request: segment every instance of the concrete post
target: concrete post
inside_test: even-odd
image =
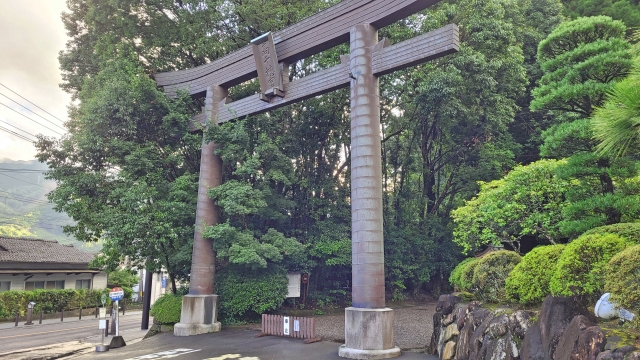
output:
[[[183,297],[182,309],[180,322],[174,326],[174,336],[186,336],[219,331],[222,325],[217,321],[217,295],[213,295],[215,267],[215,254],[212,247],[212,241],[203,237],[204,226],[216,225],[218,221],[219,211],[207,194],[208,189],[222,184],[222,160],[214,152],[217,145],[212,142],[207,143],[203,138],[196,216],[196,222],[192,255],[189,295]],[[206,122],[215,124],[218,114],[218,106],[227,96],[227,90],[217,85],[208,87],[205,102],[204,112]]]
[[[400,349],[394,345],[393,332],[393,311],[385,307],[382,183],[379,84],[377,77],[373,75],[372,60],[373,48],[379,40],[377,30],[371,24],[363,24],[352,27],[350,34],[350,72],[353,79],[351,83],[351,192],[352,222],[352,307],[345,310],[345,344],[339,348],[340,357],[356,359],[381,359],[400,356]]]

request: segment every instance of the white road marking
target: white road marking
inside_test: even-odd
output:
[[[141,360],[156,359],[160,359],[173,358],[182,355],[197,352],[203,349],[189,349],[179,348],[181,349],[176,349],[145,355],[127,359],[125,360]]]

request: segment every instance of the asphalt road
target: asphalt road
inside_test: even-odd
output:
[[[306,345],[302,340],[268,336],[256,338],[258,331],[234,329],[228,329],[218,333],[186,337],[176,337],[169,333],[160,334],[126,347],[110,350],[104,353],[92,353],[76,357],[72,359],[115,359],[139,360],[162,359],[173,358],[177,360],[224,360],[229,359],[252,360],[340,360],[338,353],[339,343],[323,341]],[[404,352],[399,359],[404,360],[437,360],[437,357],[420,353]]]
[[[0,328],[0,352],[4,353],[37,347],[58,344],[73,341],[81,341],[93,337],[99,336],[103,330],[98,330],[98,320],[92,316],[81,321],[71,321],[60,323],[59,320],[38,325],[12,327],[8,328],[6,327]],[[120,332],[126,332],[127,330],[140,329],[141,323],[141,312],[132,312],[120,317]],[[110,341],[111,337],[107,337],[104,341]]]

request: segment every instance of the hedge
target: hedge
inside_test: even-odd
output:
[[[510,301],[518,302],[524,304],[532,304],[541,303],[549,294],[549,284],[554,273],[558,261],[565,247],[564,243],[559,245],[539,246],[535,248],[524,256],[521,261],[511,272],[506,280],[505,288],[507,297]]]
[[[19,312],[21,316],[26,314],[28,302],[35,302],[34,312],[54,313],[63,310],[73,310],[81,308],[89,308],[101,306],[101,294],[107,295],[107,301],[106,305],[110,305],[111,301],[108,297],[109,289],[87,290],[64,289],[60,290],[45,290],[39,289],[30,291],[10,291],[0,292],[0,307],[0,314],[3,306],[10,317]],[[131,289],[122,289],[125,290],[125,298],[130,299],[132,293]]]
[[[521,260],[521,256],[512,251],[500,250],[486,255],[480,259],[475,267],[473,274],[473,289],[475,294],[480,296],[483,300],[493,302],[501,302],[506,300],[505,283],[506,278],[513,269]]]
[[[228,265],[216,273],[216,292],[220,298],[219,318],[225,323],[231,323],[253,319],[259,319],[260,315],[268,311],[276,309],[282,305],[288,292],[288,282],[285,270],[277,265],[268,264],[267,268],[256,271],[237,265]]]
[[[627,240],[617,235],[605,233],[606,234],[597,234],[583,235],[567,245],[559,258],[557,266],[550,283],[551,294],[555,296],[598,296],[604,291],[605,277],[605,269],[613,256],[626,248],[629,244]]]
[[[480,259],[471,257],[464,260],[456,266],[449,277],[449,281],[454,288],[459,291],[470,291],[472,286],[473,276],[474,271]]]
[[[606,234],[615,234],[626,239],[630,242],[636,244],[640,244],[640,223],[620,223],[598,227],[590,230],[584,233],[583,235]]]
[[[615,255],[609,262],[606,270],[605,291],[611,293],[611,300],[615,303],[637,314],[640,309],[640,245],[635,245],[624,250]]]
[[[167,293],[155,301],[150,311],[150,315],[154,317],[154,320],[162,324],[172,325],[178,323],[180,320],[182,301],[183,296]]]

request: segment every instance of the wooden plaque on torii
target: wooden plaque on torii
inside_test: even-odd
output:
[[[215,61],[195,68],[154,75],[157,84],[164,87],[166,95],[174,96],[178,90],[186,90],[193,96],[205,96],[203,112],[193,118],[192,130],[266,112],[349,86],[351,90],[351,163],[352,252],[352,308],[347,309],[345,315],[345,344],[340,348],[339,355],[350,359],[365,356],[395,357],[400,352],[393,342],[393,311],[385,308],[382,197],[382,183],[379,86],[377,77],[459,51],[458,27],[452,24],[391,46],[387,40],[378,41],[377,30],[437,3],[440,0],[346,0],[285,29],[254,39],[250,45]],[[210,240],[202,237],[203,227],[218,224],[218,211],[206,191],[222,183],[222,162],[214,153],[216,144],[203,142],[189,297],[200,298],[213,295],[215,255]],[[350,45],[350,54],[342,56],[340,64],[288,83],[288,65],[347,41]],[[183,302],[179,336],[211,331],[206,325],[216,321],[215,314],[202,320],[187,311]],[[227,88],[257,77],[260,82],[260,93],[234,102],[227,98]],[[377,323],[380,331],[362,331],[366,323]]]

